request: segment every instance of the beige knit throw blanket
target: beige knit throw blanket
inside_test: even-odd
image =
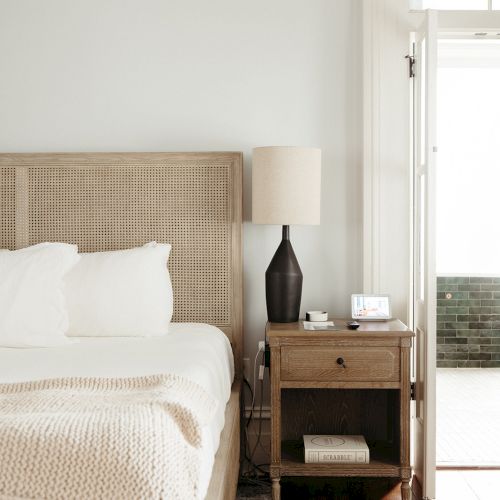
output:
[[[156,375],[136,378],[67,378],[21,383],[0,384],[0,498],[59,499],[64,500],[193,499],[200,498],[199,482],[202,453],[202,426],[211,421],[218,403],[199,386],[183,378],[173,375]]]

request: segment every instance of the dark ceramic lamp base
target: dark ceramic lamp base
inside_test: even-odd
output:
[[[303,276],[296,257],[289,239],[289,226],[283,226],[282,235],[282,240],[270,263],[265,275],[266,289],[266,298],[268,318],[270,322],[288,323],[298,321],[300,309]]]

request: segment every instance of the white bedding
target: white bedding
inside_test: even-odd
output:
[[[171,323],[168,335],[162,337],[140,338],[131,337],[97,338],[79,338],[77,343],[57,347],[24,349],[0,348],[0,382],[16,382],[73,376],[106,377],[125,377],[169,373],[180,375],[200,385],[220,402],[212,423],[204,428],[203,439],[203,452],[204,456],[201,482],[203,486],[202,491],[206,492],[210,479],[216,451],[219,445],[220,434],[224,426],[224,410],[229,397],[234,374],[233,354],[227,337],[217,327],[196,323]]]

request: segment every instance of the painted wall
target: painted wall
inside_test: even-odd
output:
[[[322,221],[319,227],[292,227],[292,241],[304,274],[303,310],[323,308],[340,315],[349,312],[349,295],[362,289],[361,72],[361,0],[238,0],[43,0],[0,0],[0,151],[8,152],[81,151],[157,151],[242,150],[245,158],[245,211],[244,244],[246,357],[254,357],[257,340],[263,338],[265,319],[264,272],[278,244],[280,227],[252,226],[250,200],[251,148],[260,145],[303,145],[320,147],[323,151]]]
[[[367,293],[387,293],[391,294],[393,315],[406,322],[411,320],[409,304],[410,300],[411,221],[410,114],[410,81],[408,75],[408,62],[405,58],[410,49],[410,33],[421,19],[421,14],[409,13],[407,0],[363,0],[364,96],[363,122],[364,126],[364,239],[364,288]]]

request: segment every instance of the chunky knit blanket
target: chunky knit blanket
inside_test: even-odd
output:
[[[68,378],[22,383],[0,384],[0,498],[113,500],[144,499],[195,499],[199,497],[199,483],[202,443],[201,427],[210,421],[216,409],[216,400],[194,383],[173,374],[117,379],[95,378]]]

